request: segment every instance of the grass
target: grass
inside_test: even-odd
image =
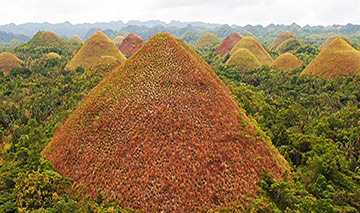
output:
[[[126,60],[124,56],[117,48],[113,42],[102,32],[98,31],[91,36],[82,46],[73,57],[66,66],[64,70],[71,70],[75,69],[80,66],[86,70],[86,69],[90,68],[91,65],[97,61],[99,57],[107,55],[112,56],[116,58],[122,62]]]
[[[276,59],[271,65],[271,67],[273,67],[276,69],[284,71],[287,70],[291,70],[300,67],[302,64],[300,60],[297,57],[291,53],[285,53],[276,58]]]
[[[194,212],[229,205],[236,201],[242,201],[245,195],[254,195],[263,167],[278,178],[282,176],[283,169],[272,156],[272,152],[263,141],[257,140],[257,130],[254,124],[229,96],[229,89],[219,84],[220,80],[209,66],[197,57],[193,51],[187,51],[188,47],[167,33],[158,33],[151,38],[130,58],[107,76],[80,102],[78,107],[55,133],[51,141],[41,153],[52,162],[55,170],[74,181],[75,185],[82,184],[88,188],[89,196],[96,197],[96,191],[100,190],[110,199],[120,200],[122,207],[160,212]]]
[[[213,33],[209,32],[206,32],[200,36],[198,40],[194,43],[194,48],[198,50],[206,48],[217,45],[221,43],[220,39]]]
[[[352,47],[348,42],[341,38],[336,38],[317,55],[305,69],[301,74],[308,74],[316,76],[320,76],[326,79],[332,79],[338,77],[348,77],[354,75],[360,75],[360,52]]]
[[[297,50],[302,44],[302,43],[299,39],[295,38],[290,38],[281,43],[276,49],[276,51],[280,54]]]
[[[82,44],[83,43],[84,43],[83,39],[78,35],[74,35],[74,37],[73,35],[71,39],[73,39],[77,41]]]
[[[136,51],[140,49],[144,42],[143,41],[140,37],[133,33],[130,33],[122,42],[119,47],[120,51],[127,57],[129,57],[133,55]]]
[[[60,55],[54,52],[52,52],[45,54],[43,57],[46,59],[51,59],[56,58],[60,59],[62,57]]]
[[[341,36],[335,35],[328,37],[326,41],[322,44],[320,48],[321,50],[328,46],[331,42],[337,38],[341,38]]]
[[[2,71],[6,74],[9,74],[11,69],[14,68],[18,67],[23,65],[23,61],[18,58],[14,55],[8,52],[4,52],[0,53],[0,71]]]
[[[224,55],[230,53],[231,49],[235,46],[238,41],[242,39],[242,38],[243,37],[236,33],[233,33],[224,39],[220,46],[216,49],[216,53],[222,55]]]
[[[247,49],[243,48],[240,48],[236,50],[226,62],[225,64],[228,66],[232,66],[237,68],[240,71],[252,70],[261,67],[261,64],[255,56]]]
[[[264,48],[259,41],[252,37],[244,37],[234,46],[230,52],[231,55],[235,53],[237,49],[241,48],[245,48],[249,50],[259,61],[262,65],[271,65],[271,64],[273,61],[272,57],[270,55]]]
[[[97,61],[90,67],[88,72],[85,74],[89,75],[93,75],[93,74],[103,77],[110,73],[111,70],[115,67],[119,66],[121,63],[122,62],[118,59],[112,56],[106,56],[108,55],[99,57]]]
[[[274,49],[274,50],[276,49],[285,41],[292,38],[296,38],[296,37],[292,32],[288,31],[284,31],[280,33],[279,33],[277,37],[275,37],[275,38],[269,46],[269,49]]]
[[[116,46],[118,46],[122,43],[125,38],[126,37],[121,36],[117,36],[113,39],[113,43],[114,42]]]

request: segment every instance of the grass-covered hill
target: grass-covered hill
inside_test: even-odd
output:
[[[23,59],[30,58],[38,58],[42,56],[42,55],[46,53],[53,52],[57,53],[60,55],[71,55],[71,52],[69,52],[67,46],[64,41],[63,41],[54,33],[50,31],[39,31],[27,42],[20,45],[15,48],[15,50],[19,56]]]
[[[206,33],[202,34],[194,44],[194,49],[199,50],[200,50],[212,47],[220,44],[221,42],[221,41],[218,36],[213,33],[209,32],[204,32]]]
[[[269,46],[269,49],[273,49],[274,50],[278,48],[283,42],[289,39],[296,38],[296,37],[292,32],[288,31],[284,31],[282,32],[277,35]]]
[[[294,55],[291,53],[284,53],[275,59],[271,66],[272,67],[276,68],[276,69],[285,71],[286,70],[292,70],[301,66],[302,64],[300,60]]]
[[[309,74],[315,76],[320,76],[326,79],[332,79],[338,77],[343,77],[355,75],[360,75],[360,52],[352,47],[348,42],[341,38],[335,38],[330,44],[323,49],[321,51],[309,65],[304,70],[301,74]]]
[[[86,70],[94,63],[95,63],[98,58],[105,55],[112,56],[118,59],[122,62],[126,60],[124,56],[110,39],[102,32],[98,31],[91,36],[81,47],[76,53],[65,67],[66,70],[73,70],[77,68],[77,67],[81,67]]]
[[[116,36],[113,40],[113,41],[118,48],[122,42],[125,38],[124,36]]]
[[[119,50],[127,57],[129,57],[135,53],[138,49],[140,49],[144,42],[143,41],[139,36],[133,33],[131,33],[127,36],[126,36],[120,44],[119,46]]]
[[[229,53],[230,53],[231,50],[242,37],[242,36],[236,33],[232,33],[232,34],[226,37],[216,50],[216,53],[221,55],[225,55]]]
[[[254,38],[252,37],[245,37],[240,40],[237,43],[232,49],[230,53],[231,55],[235,53],[237,49],[241,48],[245,48],[249,50],[259,61],[262,65],[270,65],[273,61],[272,57],[271,56],[262,45],[261,43]]]
[[[23,65],[23,61],[18,58],[14,55],[8,52],[3,52],[1,53],[0,54],[0,73],[1,71],[5,73],[5,74],[9,74],[10,70],[14,68],[19,67]]]
[[[235,67],[240,71],[252,70],[261,67],[261,64],[255,56],[247,49],[243,48],[239,48],[234,52],[226,62],[225,65],[233,67]]]
[[[243,110],[230,98],[228,89],[220,84],[213,71],[192,53],[187,51],[187,47],[168,33],[160,33],[149,39],[141,49],[116,70],[112,72],[92,90],[69,117],[63,126],[56,131],[52,140],[42,151],[42,155],[52,162],[55,170],[78,184],[82,184],[94,198],[99,190],[110,199],[118,199],[123,207],[128,207],[150,211],[180,211],[191,212],[232,205],[236,202],[244,201],[245,197],[254,195],[263,170],[267,170],[277,178],[281,178],[282,174],[287,168],[287,164]]]

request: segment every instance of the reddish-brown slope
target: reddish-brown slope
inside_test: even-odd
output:
[[[91,196],[95,196],[98,188],[109,197],[119,199],[123,207],[140,208],[150,211],[181,212],[191,212],[226,205],[242,200],[245,194],[251,194],[256,191],[261,171],[265,168],[277,177],[281,176],[282,169],[287,164],[268,142],[258,138],[262,133],[258,132],[251,121],[229,96],[226,88],[220,85],[212,70],[186,50],[175,38],[165,33],[159,33],[154,36],[134,55],[116,70],[111,73],[92,90],[82,101],[63,126],[57,130],[51,142],[47,145],[42,154],[53,163],[54,169],[63,175],[87,187]]]
[[[143,45],[143,41],[140,37],[133,33],[131,33],[123,40],[119,47],[120,51],[127,57],[129,57],[132,55]]]
[[[242,37],[238,34],[237,33],[233,33],[224,39],[220,46],[216,49],[216,53],[222,55],[226,55],[224,54],[230,53],[231,50]]]

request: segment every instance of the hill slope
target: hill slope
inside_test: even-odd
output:
[[[150,211],[183,212],[192,212],[219,206],[242,200],[245,194],[253,194],[256,190],[260,174],[264,168],[279,178],[286,163],[269,142],[260,138],[263,133],[257,131],[252,122],[230,97],[228,89],[219,84],[219,80],[211,69],[198,59],[173,37],[165,33],[159,33],[149,39],[139,51],[117,69],[112,72],[85,97],[63,126],[56,131],[52,140],[41,153],[52,162],[55,170],[61,174],[88,188],[90,194],[95,198],[97,188],[110,198],[120,199],[123,207],[140,208]]]
[[[342,38],[335,38],[332,42],[319,53],[311,62],[301,74],[310,74],[316,76],[321,76],[327,79],[332,79],[338,77],[344,77],[354,75],[360,75],[360,52],[354,48]]]
[[[88,69],[92,64],[96,62],[99,57],[107,55],[112,56],[118,59],[122,62],[126,60],[123,54],[118,50],[113,42],[102,32],[98,31],[91,36],[81,47],[65,67],[65,70],[71,70],[75,69],[80,66],[84,68],[84,69]]]
[[[262,65],[270,65],[273,61],[272,57],[270,55],[261,44],[261,43],[254,38],[252,37],[244,37],[233,47],[230,53],[231,54],[235,53],[236,50],[240,48],[245,48],[249,50],[259,61]]]
[[[269,46],[269,49],[274,49],[278,48],[281,44],[282,43],[287,40],[292,38],[296,38],[296,37],[292,32],[288,31],[282,31],[284,32],[279,33],[277,37],[275,37],[275,38]]]
[[[232,34],[226,37],[221,44],[216,50],[216,53],[222,55],[224,55],[230,52],[233,47],[235,46],[238,41],[242,39],[242,38],[243,37],[236,33],[232,33]]]
[[[130,57],[132,55],[139,49],[140,49],[143,44],[143,40],[140,37],[133,33],[131,33],[126,37],[124,38],[119,47],[119,49],[126,57]]]
[[[291,53],[285,53],[281,55],[271,64],[271,67],[273,67],[279,70],[291,70],[301,66],[301,62],[296,56]]]
[[[3,72],[8,74],[12,68],[16,68],[17,67],[22,66],[23,62],[24,61],[22,61],[14,55],[10,53],[6,52],[2,52],[1,54],[0,52],[0,71],[4,71]]]

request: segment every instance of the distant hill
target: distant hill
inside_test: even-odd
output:
[[[285,53],[281,55],[271,64],[271,67],[273,67],[279,70],[291,70],[301,66],[301,62],[296,56],[291,53]]]
[[[242,39],[242,38],[243,37],[236,33],[232,33],[232,34],[226,37],[223,41],[219,47],[217,47],[216,52],[217,54],[224,55],[228,53],[230,53],[231,49],[235,46],[238,41]]]
[[[255,69],[259,68],[262,64],[259,61],[248,49],[244,48],[238,48],[225,63],[227,66],[231,66],[236,67],[239,71],[243,71]]]
[[[1,71],[7,74],[9,73],[11,69],[18,67],[23,65],[23,61],[22,61],[14,55],[10,53],[6,52],[2,52],[4,53],[0,53],[0,71]]]
[[[15,34],[10,32],[0,31],[0,43],[8,43],[12,40],[18,40],[24,42],[28,41],[30,38],[27,36],[19,34]]]
[[[301,74],[308,74],[316,76],[320,76],[326,79],[332,79],[338,77],[348,77],[354,75],[360,76],[360,52],[352,47],[348,42],[341,38],[335,38],[330,44],[323,49],[321,51],[311,62],[305,69]]]

